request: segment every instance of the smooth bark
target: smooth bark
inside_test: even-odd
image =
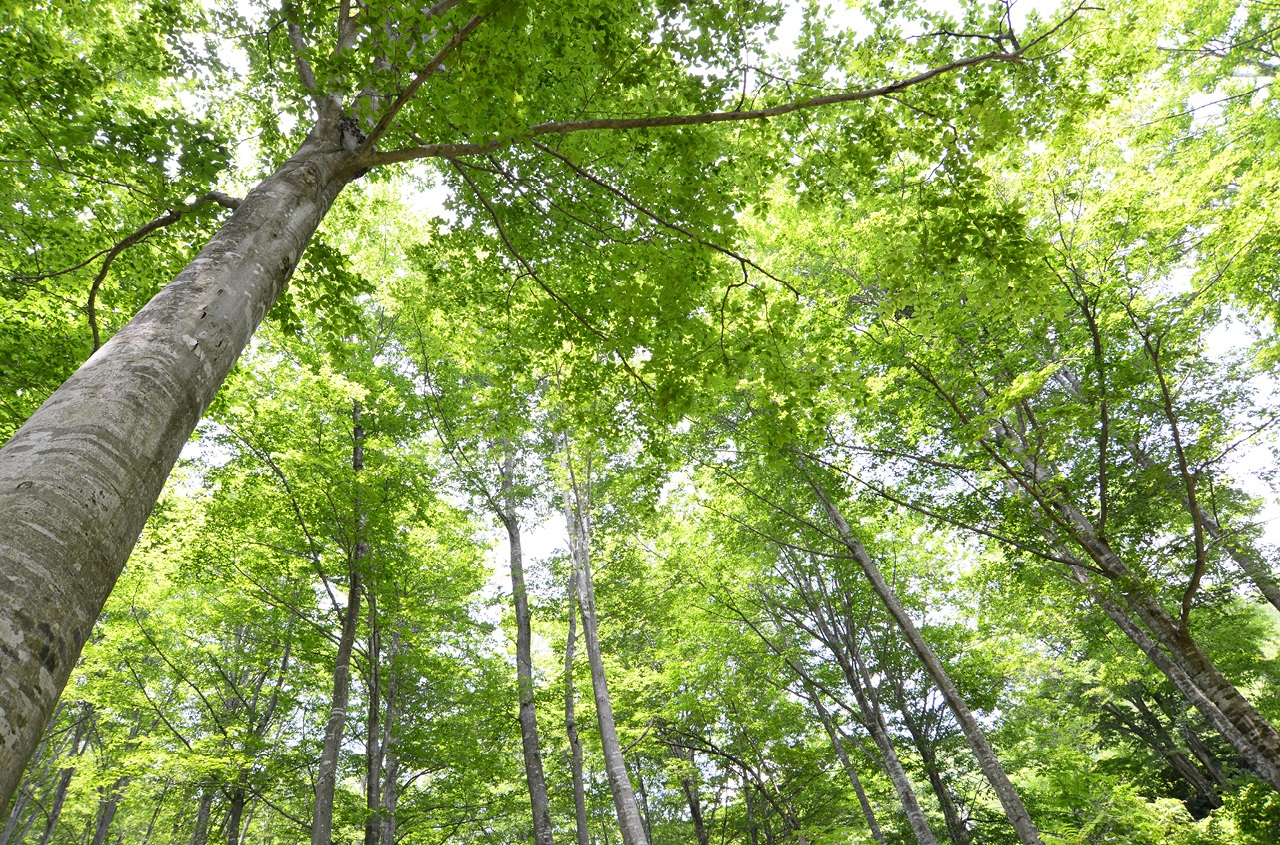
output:
[[[359,173],[359,156],[341,147],[341,101],[334,97],[321,102],[319,119],[298,152],[251,192],[200,254],[49,398],[0,450],[0,648],[0,816],[5,811],[56,701],[180,451],[261,319],[286,285],[309,239],[341,189]]]
[[[571,552],[575,570],[579,611],[583,630],[583,638],[588,658],[607,778],[609,782],[621,833],[623,845],[649,845],[644,829],[618,738],[600,645],[590,564],[589,543],[590,531],[585,510],[573,483],[574,490],[565,499],[565,511],[568,524]]]
[[[510,568],[516,624],[516,655],[519,709],[518,713],[522,739],[522,751],[532,815],[535,845],[553,845],[553,827],[537,726],[533,672],[531,622],[527,590],[524,576],[520,525],[510,498],[515,478],[514,451],[508,446],[503,465],[502,488],[505,509],[500,516],[508,535]]]
[[[841,513],[819,485],[810,479],[810,484],[827,516],[835,527],[839,538],[860,566],[876,594],[938,688],[964,734],[986,777],[1023,845],[1043,845],[1037,828],[1030,818],[1020,797],[1008,778],[986,739],[985,734],[947,672],[919,631]]]
[[[575,716],[575,695],[573,679],[573,670],[576,640],[577,600],[577,570],[571,574],[569,585],[569,615],[565,657],[565,725],[569,745],[575,812],[575,828],[578,845],[590,845],[590,839],[586,806],[583,770],[583,751],[577,728]]]
[[[362,592],[360,568],[368,552],[368,545],[364,539],[366,517],[358,491],[353,497],[355,524],[354,542],[349,554],[348,567],[349,588],[334,667],[334,688],[330,715],[326,726],[321,756],[317,769],[311,840],[312,845],[332,845],[332,817],[338,760],[346,722],[349,698],[351,657],[357,630]],[[353,453],[352,462],[353,478],[357,479],[364,466],[363,444],[364,432],[361,422],[361,409],[358,402],[353,404]]]

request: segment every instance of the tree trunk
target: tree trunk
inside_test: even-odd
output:
[[[359,157],[341,147],[341,101],[332,97],[321,104],[319,120],[297,153],[252,191],[200,254],[44,403],[0,450],[0,566],[7,580],[0,594],[0,791],[0,817],[4,813],[56,701],[180,451],[262,317],[286,285],[308,241],[340,190],[359,173]]]
[[[380,790],[383,764],[383,739],[380,732],[381,727],[380,704],[382,693],[380,679],[380,666],[381,656],[380,633],[375,592],[369,589],[367,598],[368,612],[368,667],[366,733],[365,740],[366,762],[366,815],[364,827],[364,845],[378,845],[380,832],[379,815],[381,804]]]
[[[565,505],[573,563],[576,571],[578,602],[589,663],[605,767],[612,794],[624,845],[647,845],[647,840],[618,739],[599,641],[589,554],[589,524],[574,483],[574,490],[566,496]]]
[[[206,845],[208,837],[208,825],[211,812],[213,797],[213,791],[206,787],[201,790],[201,796],[198,806],[197,814],[191,837],[188,845]]]
[[[231,789],[229,799],[229,808],[225,836],[227,845],[240,845],[241,826],[245,801],[245,789],[238,785]]]
[[[591,845],[589,833],[583,772],[583,753],[575,719],[575,697],[573,677],[573,670],[576,636],[576,612],[577,574],[576,568],[570,578],[568,591],[569,603],[569,616],[565,658],[565,716],[567,737],[570,748],[575,814],[575,827],[578,845]]]
[[[359,494],[356,490],[353,499],[355,514],[354,540],[349,559],[349,589],[334,667],[334,689],[330,716],[327,722],[321,757],[317,771],[311,840],[312,845],[332,845],[332,817],[338,760],[346,721],[349,697],[351,656],[357,631],[361,598],[360,566],[368,551],[364,536],[366,517]],[[357,479],[364,466],[363,444],[364,430],[361,424],[361,407],[356,401],[353,405],[353,478]]]
[[[32,795],[29,787],[22,790],[11,808],[7,821],[3,830],[0,834],[0,845],[9,845],[18,827],[27,808],[31,801]]]
[[[709,838],[702,810],[696,777],[686,775],[681,777],[681,788],[685,795],[689,808],[697,845],[709,845]],[[688,762],[696,769],[695,752],[690,748]],[[684,759],[677,749],[672,749],[672,753],[679,759]]]
[[[649,806],[647,798],[647,794],[642,771],[637,767],[636,781],[638,794],[640,799],[639,803],[641,811],[641,818],[644,831],[646,837],[646,841],[652,841],[652,827]]]
[[[921,634],[842,515],[824,491],[813,480],[808,479],[823,509],[835,527],[841,540],[860,566],[874,590],[941,693],[965,735],[974,754],[1023,845],[1043,845],[1038,830],[1030,818],[1021,799],[986,740],[985,734],[943,666]]]
[[[1114,601],[1104,595],[1099,595],[1088,570],[1064,549],[1055,546],[1056,551],[1070,562],[1072,576],[1093,595],[1109,617],[1166,677],[1191,705],[1196,708],[1236,751],[1253,772],[1280,791],[1280,757],[1272,757],[1263,752],[1218,705],[1216,701],[1211,697],[1168,651],[1164,649],[1145,631]]]
[[[851,782],[869,827],[873,840],[883,844],[885,840],[856,770],[848,755],[833,719],[822,702],[816,689],[809,686],[810,699],[814,704],[831,741],[838,759]]]
[[[752,785],[750,781],[744,777],[744,792],[747,815],[747,821],[750,845],[759,845],[759,835],[758,826],[755,813],[755,806],[752,794]]]
[[[100,801],[99,808],[92,845],[104,845],[124,790],[128,787],[131,779],[127,776],[122,776],[115,781],[107,794]]]
[[[388,659],[390,674],[386,687],[386,706],[384,712],[384,749],[385,773],[382,791],[381,811],[379,819],[380,845],[396,845],[396,811],[399,793],[398,787],[399,758],[395,740],[399,717],[397,691],[397,679],[396,661],[400,648],[400,630],[393,630]]]
[[[905,816],[919,845],[937,845],[937,841],[894,746],[893,741],[873,690],[864,685],[859,668],[861,660],[853,633],[845,628],[843,637],[835,631],[836,615],[825,595],[822,601],[801,586],[800,592],[817,626],[814,635],[830,649],[858,706],[865,727],[880,754],[880,761],[895,790]]]
[[[511,490],[515,480],[514,450],[507,444],[502,470],[502,489],[505,511],[500,517],[508,533],[510,565],[516,626],[516,654],[519,712],[522,740],[522,749],[532,814],[535,845],[553,845],[553,829],[537,726],[531,646],[531,623],[527,590],[524,577],[520,527],[517,515],[511,503]]]

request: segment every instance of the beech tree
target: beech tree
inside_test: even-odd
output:
[[[661,225],[684,250],[746,265],[731,248],[735,199],[726,179],[709,178],[744,140],[761,163],[777,155],[764,136],[734,125],[895,96],[926,85],[943,98],[961,95],[950,85],[963,74],[966,96],[997,97],[1011,85],[1033,85],[1039,38],[1009,31],[1004,9],[972,12],[968,25],[988,38],[954,36],[950,27],[908,43],[886,26],[837,51],[816,40],[806,59],[843,76],[844,91],[802,98],[754,67],[781,9],[768,4],[729,8],[567,3],[525,7],[499,2],[444,1],[429,7],[295,4],[261,12],[244,43],[250,57],[246,110],[265,125],[268,156],[288,144],[269,118],[277,109],[298,119],[296,149],[238,202],[207,189],[191,193],[236,209],[190,263],[33,413],[0,451],[0,508],[6,525],[0,547],[9,583],[0,607],[4,646],[0,674],[0,805],[7,803],[71,668],[182,446],[266,312],[281,294],[325,214],[343,188],[373,169],[429,158],[445,164],[469,213],[489,220],[499,243],[541,291],[626,363],[638,338],[625,330],[635,319],[611,313],[602,290],[564,290],[538,274],[539,259],[504,223],[499,209],[509,201],[555,203],[585,184],[609,194],[618,207]],[[15,51],[27,62],[50,42],[66,44],[70,24],[56,7],[27,17],[14,31]],[[633,293],[687,314],[697,285],[676,286],[656,272]],[[180,169],[184,156],[197,156],[206,179],[216,170],[217,156],[201,155],[204,136],[147,156]],[[143,20],[158,55],[161,37],[182,41],[183,15],[173,6]],[[101,267],[139,239],[170,222],[161,214],[109,246]],[[654,390],[670,390],[679,379],[673,362],[649,367]],[[555,194],[524,193],[520,179],[557,177]],[[54,89],[32,105],[43,118],[61,107]],[[112,55],[88,55],[104,84]],[[214,24],[246,25],[227,12]]]

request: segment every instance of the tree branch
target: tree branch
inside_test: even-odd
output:
[[[391,105],[364,139],[359,152],[367,153],[385,132],[396,115],[414,95],[423,82],[440,68],[447,56],[469,36],[483,21],[485,16],[481,14],[473,17],[452,37],[415,77]]]
[[[762,109],[624,118],[601,118],[572,121],[555,121],[534,125],[517,134],[497,138],[481,143],[430,144],[375,154],[373,164],[380,165],[433,157],[457,157],[487,154],[543,135],[563,135],[577,132],[601,130],[623,130],[700,125],[768,119],[798,111],[889,96],[925,82],[941,75],[968,67],[993,62],[1020,63],[1023,59],[1023,51],[995,51],[957,60],[925,71],[909,78],[874,88],[814,97]]]

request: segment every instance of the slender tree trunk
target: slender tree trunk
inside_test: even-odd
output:
[[[321,104],[319,120],[297,153],[249,194],[197,258],[61,386],[0,450],[0,568],[8,580],[0,598],[0,734],[0,817],[4,813],[55,703],[183,445],[265,313],[285,286],[315,229],[342,188],[359,173],[359,158],[341,147],[341,102],[333,97]]]
[[[103,796],[100,802],[92,845],[105,845],[106,840],[124,790],[128,788],[131,778],[127,776],[122,776],[116,780],[110,788],[107,794]]]
[[[353,497],[355,513],[355,539],[349,561],[349,588],[335,663],[331,713],[327,722],[321,756],[317,770],[311,839],[312,845],[332,845],[332,817],[338,760],[346,721],[349,697],[351,657],[357,630],[362,592],[360,567],[369,550],[364,535],[366,517],[358,491]],[[358,402],[353,404],[353,485],[357,482],[364,465],[363,447],[364,431],[361,422],[361,409]]]
[[[1190,725],[1182,720],[1181,730],[1185,742],[1212,782],[1215,786],[1215,790],[1226,785],[1227,781],[1221,767],[1221,763]]]
[[[565,657],[565,714],[566,730],[570,751],[575,811],[575,827],[578,845],[590,845],[583,772],[583,753],[575,719],[575,695],[573,677],[573,669],[576,638],[576,622],[577,616],[576,599],[578,574],[575,568],[570,578],[568,591],[569,603],[569,615]]]
[[[31,801],[32,795],[30,788],[25,788],[19,792],[16,802],[14,801],[4,828],[0,833],[0,845],[9,845],[10,841],[14,839],[14,835]]]
[[[851,761],[840,737],[839,732],[830,713],[822,703],[818,691],[806,682],[811,700],[814,704],[831,741],[839,762],[849,778],[865,817],[872,837],[879,843],[884,843],[885,839],[856,770]]]
[[[1253,772],[1280,791],[1280,758],[1268,756],[1254,743],[1199,685],[1172,655],[1164,649],[1114,601],[1104,595],[1099,595],[1088,570],[1064,549],[1056,547],[1056,551],[1069,561],[1072,574],[1095,598],[1116,625],[1168,679],[1192,706],[1196,708],[1236,751]]]
[[[225,834],[226,838],[226,845],[240,845],[241,826],[245,802],[245,791],[242,786],[236,785],[230,790],[228,816]]]
[[[1143,649],[1151,661],[1168,673],[1161,664],[1172,662],[1198,692],[1194,694],[1178,686],[1256,772],[1280,792],[1280,734],[1225,677],[1190,634],[1188,618],[1173,619],[1158,600],[1145,591],[1142,582],[1104,538],[1092,521],[1066,497],[1058,494],[1052,475],[1053,466],[1032,460],[1021,446],[1018,433],[1003,425],[999,430],[1016,456],[1021,472],[1008,462],[1003,462],[1010,483],[1023,488],[1041,490],[1037,505],[1045,515],[1057,524],[1121,593],[1128,608],[1150,632],[1166,656]],[[1185,502],[1199,527],[1205,514],[1188,498]],[[1070,566],[1077,580],[1087,584],[1089,577],[1078,562]],[[1040,530],[1057,546],[1061,544],[1053,529],[1042,525]],[[1212,703],[1215,717],[1198,702]],[[1231,723],[1225,732],[1219,722]],[[1110,609],[1107,614],[1120,623]]]
[[[862,715],[864,724],[880,755],[881,764],[895,790],[905,816],[919,845],[937,845],[937,841],[894,746],[892,738],[873,690],[865,686],[859,668],[861,659],[853,632],[846,628],[842,637],[835,628],[837,614],[824,595],[822,602],[802,587],[800,592],[818,627],[815,633],[831,650]]]
[[[683,775],[681,779],[681,787],[689,807],[697,845],[709,845],[709,840],[701,805],[696,776]],[[696,769],[695,752],[690,748],[688,762]],[[680,759],[684,759],[677,749],[672,749],[673,754]]]
[[[208,826],[213,800],[213,790],[205,786],[201,791],[201,797],[198,805],[197,814],[191,837],[188,845],[206,845],[208,837]]]
[[[652,827],[649,807],[647,797],[647,793],[643,777],[643,774],[637,765],[637,772],[635,778],[640,801],[639,801],[642,823],[647,841],[652,841]]]
[[[399,768],[399,759],[396,742],[399,719],[397,682],[398,676],[396,661],[400,651],[400,630],[393,630],[388,656],[390,674],[386,687],[386,705],[384,713],[385,722],[383,731],[384,741],[385,774],[382,791],[381,813],[379,819],[380,845],[396,845],[396,812],[399,790],[398,776]]]
[[[383,739],[380,733],[381,724],[380,705],[382,694],[380,674],[381,653],[380,632],[375,591],[369,589],[367,598],[368,612],[368,668],[366,730],[365,742],[366,750],[366,815],[364,827],[364,845],[378,845],[380,832],[379,813],[381,806],[380,790],[383,764]]]
[[[512,500],[512,490],[515,480],[515,454],[509,443],[506,447],[502,471],[502,494],[506,511],[499,514],[508,534],[510,565],[516,626],[516,650],[519,714],[522,738],[522,750],[532,814],[535,845],[553,845],[553,827],[537,726],[531,644],[531,622],[527,590],[524,577],[520,527]]]
[[[568,523],[571,551],[577,578],[578,603],[582,622],[584,640],[588,657],[606,772],[609,781],[624,845],[647,845],[647,839],[625,764],[617,734],[599,640],[589,554],[589,527],[584,507],[578,496],[576,483],[570,482],[574,489],[566,497],[566,519]]]
[[[744,792],[747,815],[747,820],[749,839],[750,845],[759,845],[759,833],[755,810],[754,800],[752,794],[752,785],[749,779],[744,776]]]
[[[1038,830],[1030,818],[1020,797],[1008,778],[986,739],[985,734],[943,666],[921,634],[842,515],[822,489],[811,478],[809,482],[843,543],[859,564],[875,592],[935,683],[964,733],[977,760],[1023,845],[1043,845]]]

